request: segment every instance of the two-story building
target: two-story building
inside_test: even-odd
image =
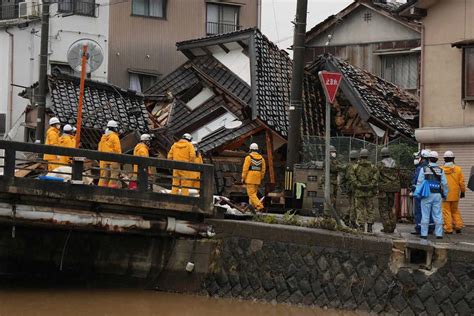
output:
[[[261,0],[120,0],[110,6],[110,22],[109,63],[108,67],[109,77],[109,82],[124,88],[129,88],[139,92],[147,90],[162,76],[167,74],[186,61],[185,57],[177,51],[175,44],[180,41],[235,31],[241,29],[260,25]]]
[[[23,115],[30,101],[18,95],[24,88],[29,87],[38,81],[40,56],[41,24],[42,1],[26,0],[1,0],[0,5],[0,73],[2,77],[0,81],[0,135],[10,132],[9,137],[18,140],[23,140],[23,129],[19,125],[25,121]],[[51,3],[50,10],[48,72],[60,72],[74,74],[67,62],[67,55],[70,48],[78,41],[85,40],[95,43],[96,47],[105,56],[102,64],[90,77],[95,80],[107,82],[108,72],[109,10],[111,1],[105,0],[79,0],[71,2],[70,0],[62,0]]]
[[[400,15],[422,19],[423,26],[422,41],[420,127],[415,133],[417,140],[426,147],[439,152],[441,156],[447,150],[453,151],[456,157],[456,163],[462,167],[466,176],[470,173],[471,168],[474,164],[474,18],[474,0],[457,1],[431,0],[410,0],[400,11]],[[474,224],[474,194],[468,190],[465,199],[460,200],[460,206],[465,222],[469,224]]]
[[[393,0],[356,0],[341,11],[318,24],[307,32],[306,45],[306,61],[310,63],[317,59],[320,54],[329,53],[343,59],[355,66],[366,70],[415,94],[419,86],[419,63],[421,39],[421,31],[420,24],[415,22],[411,17],[405,18],[398,16],[397,10],[403,3]]]

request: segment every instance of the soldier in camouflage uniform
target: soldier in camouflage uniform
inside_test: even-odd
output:
[[[360,161],[351,169],[350,178],[350,184],[354,191],[355,208],[359,222],[362,229],[367,222],[367,232],[372,234],[373,230],[372,227],[375,220],[375,213],[373,200],[377,193],[378,171],[376,167],[368,160],[369,152],[366,148],[360,151]]]
[[[391,158],[389,148],[385,147],[381,150],[382,159],[377,166],[379,173],[378,192],[379,190],[378,198],[379,210],[383,225],[383,229],[382,232],[387,233],[393,233],[396,227],[397,218],[396,217],[393,210],[395,203],[395,193],[400,191],[401,186],[398,168],[397,169],[395,160]]]
[[[359,156],[359,152],[353,149],[350,153],[350,162],[346,165],[343,180],[343,184],[348,197],[349,205],[348,211],[345,217],[345,221],[347,225],[353,228],[357,228],[358,224],[357,213],[355,212],[354,197],[354,192],[353,188],[350,184],[350,176],[354,167],[357,163]]]

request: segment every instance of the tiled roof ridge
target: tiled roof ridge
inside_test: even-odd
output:
[[[211,35],[203,37],[197,38],[181,41],[176,43],[176,46],[179,51],[180,46],[193,43],[205,42],[205,41],[213,39],[224,38],[232,37],[238,35],[246,33],[250,33],[256,30],[258,30],[258,27],[254,26],[256,27],[251,27],[226,33]]]
[[[144,96],[143,94],[133,91],[124,89],[118,86],[105,82],[89,79],[85,79],[85,87],[91,87],[96,89],[100,89],[107,90],[114,93],[124,95],[128,97],[132,97],[143,98]],[[48,75],[48,81],[53,82],[56,80],[60,80],[69,81],[79,85],[81,79],[78,77],[66,74],[59,74],[55,75]]]

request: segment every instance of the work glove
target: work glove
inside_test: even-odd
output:
[[[242,185],[243,184],[245,184],[245,181],[243,177],[241,180]]]
[[[463,198],[465,198],[465,192],[461,192],[460,196],[461,200]]]

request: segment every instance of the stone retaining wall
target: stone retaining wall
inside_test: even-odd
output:
[[[474,257],[472,253],[463,251],[451,251],[443,261],[433,265],[431,271],[418,269],[412,265],[405,267],[395,265],[391,240],[349,236],[338,233],[309,229],[252,223],[241,224],[235,223],[215,224],[220,232],[219,242],[211,259],[210,272],[203,283],[203,293],[213,296],[264,300],[342,309],[368,311],[383,314],[418,315],[474,315]],[[440,260],[436,251],[434,261]]]

